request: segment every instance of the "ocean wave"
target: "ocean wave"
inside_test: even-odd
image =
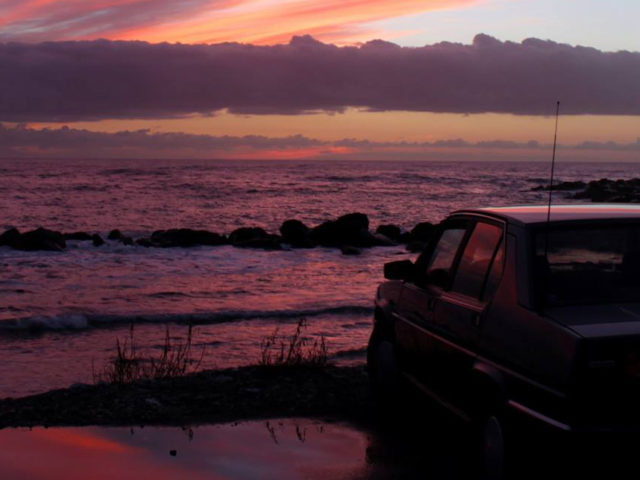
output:
[[[378,176],[368,175],[311,175],[313,176],[308,176],[304,179],[311,181],[332,182],[377,182],[381,179]]]
[[[125,324],[155,323],[159,324],[167,323],[203,325],[248,320],[292,320],[307,317],[316,317],[326,315],[342,316],[357,315],[369,315],[373,313],[373,307],[358,305],[344,305],[340,306],[303,309],[279,310],[235,310],[206,313],[182,314],[101,315],[97,314],[63,314],[47,316],[33,316],[0,320],[0,333],[38,333],[44,331],[68,331],[83,330],[91,328],[107,328]]]
[[[44,330],[83,330],[90,327],[90,320],[86,315],[78,314],[70,314],[66,315],[40,316],[33,316],[0,321],[0,332],[36,332]]]

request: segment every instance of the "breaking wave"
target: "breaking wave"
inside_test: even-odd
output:
[[[329,315],[341,317],[354,315],[361,316],[370,315],[374,312],[372,307],[357,305],[339,306],[310,309],[274,310],[234,310],[205,313],[183,314],[104,315],[94,314],[63,314],[47,316],[33,316],[14,319],[0,320],[0,333],[35,333],[43,331],[66,331],[83,330],[91,328],[108,328],[125,324],[154,323],[160,324],[165,323],[203,325],[248,320],[293,320],[305,317],[315,317]]]

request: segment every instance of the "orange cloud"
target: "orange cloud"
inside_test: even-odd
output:
[[[153,42],[214,43],[229,41],[260,44],[284,43],[293,35],[312,34],[321,40],[341,44],[358,42],[385,33],[373,30],[366,24],[379,20],[427,12],[433,10],[458,8],[481,0],[279,0],[101,0],[89,2],[82,0],[26,0],[15,7],[6,7],[0,20],[0,40],[35,41],[106,38],[111,39],[142,40]]]

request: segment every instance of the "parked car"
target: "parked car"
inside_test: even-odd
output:
[[[640,205],[564,205],[508,207],[456,211],[440,224],[434,238],[416,261],[393,262],[385,265],[385,280],[376,291],[374,325],[368,348],[368,366],[374,391],[383,398],[393,395],[399,380],[406,380],[457,415],[478,426],[489,476],[500,477],[504,465],[506,433],[510,424],[504,420],[520,416],[556,430],[571,432],[599,432],[640,431],[640,220]]]

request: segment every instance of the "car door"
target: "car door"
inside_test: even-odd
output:
[[[489,304],[492,290],[495,288],[496,274],[502,270],[500,266],[503,261],[503,245],[504,230],[503,225],[497,222],[485,221],[478,221],[472,227],[454,271],[450,287],[440,295],[434,307],[432,319],[443,344],[439,358],[435,359],[442,367],[438,369],[437,380],[443,394],[464,409],[469,375],[475,362],[482,323]]]
[[[451,275],[462,247],[469,232],[470,221],[457,219],[446,222],[441,228],[438,236],[416,262],[416,275],[414,280],[404,282],[397,306],[395,326],[397,352],[404,371],[417,383],[424,387],[433,383],[439,372],[441,362],[446,346],[442,344],[439,328],[435,321],[436,306],[451,282]]]

